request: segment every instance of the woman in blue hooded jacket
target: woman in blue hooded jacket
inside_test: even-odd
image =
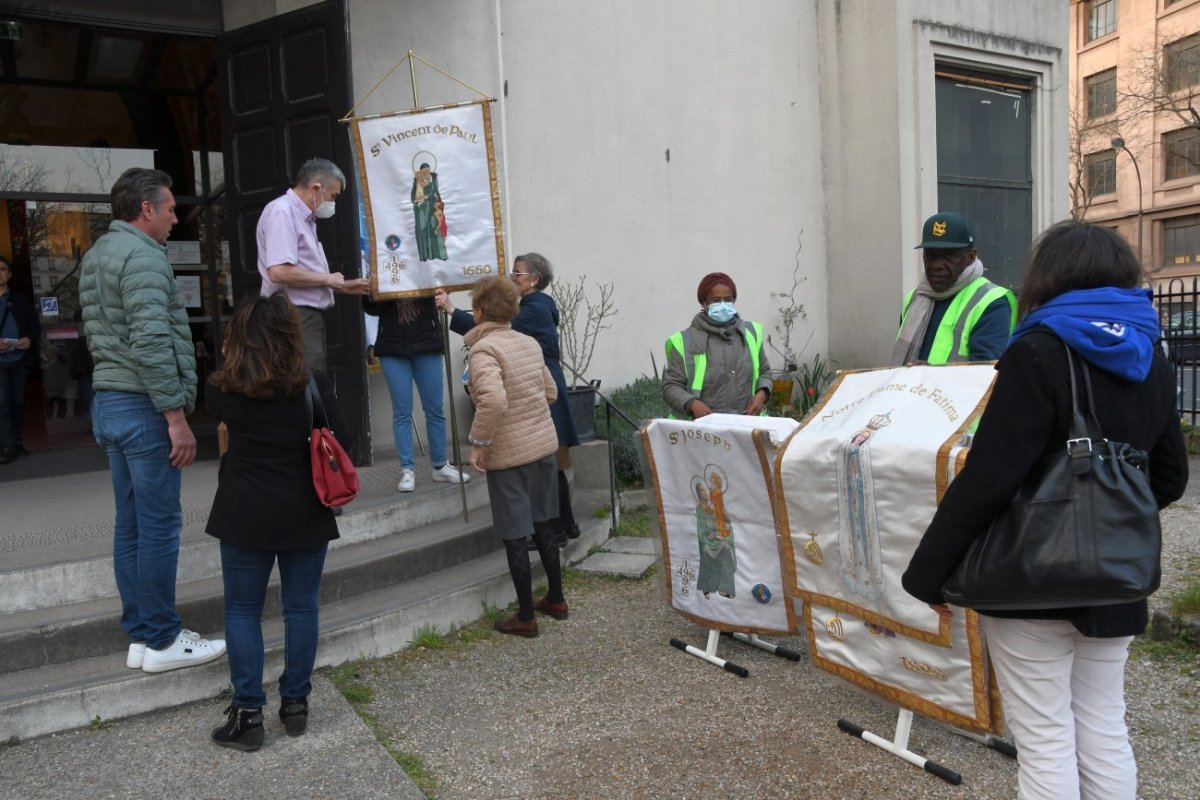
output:
[[[1141,289],[1142,268],[1123,238],[1110,229],[1067,221],[1049,228],[1034,245],[1023,280],[1019,308],[1022,320],[996,367],[998,374],[964,469],[951,484],[903,576],[903,588],[944,616],[955,613],[943,604],[941,589],[971,544],[1009,504],[1020,484],[1038,477],[1046,456],[1064,446],[1073,414],[1065,342],[1076,356],[1077,383],[1082,386],[1082,370],[1089,371],[1096,415],[1104,436],[1148,452],[1150,484],[1160,509],[1181,496],[1189,478],[1187,456],[1174,403],[1175,381],[1170,367],[1156,345],[1161,333],[1149,290]],[[980,624],[997,677],[1007,723],[1019,750],[1019,798],[1105,797],[1133,799],[1136,795],[1136,767],[1125,723],[1123,679],[1129,643],[1147,627],[1147,603],[1143,601],[1105,606],[1014,612],[981,612]]]

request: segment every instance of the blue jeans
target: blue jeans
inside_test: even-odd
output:
[[[414,468],[412,425],[413,400],[412,385],[415,380],[426,419],[426,428],[431,463],[434,469],[446,464],[446,428],[443,399],[443,356],[439,353],[427,353],[408,358],[389,356],[379,356],[381,369],[387,383],[392,403],[394,440],[401,468]]]
[[[327,543],[309,550],[287,551],[253,550],[222,541],[220,546],[225,596],[225,632],[234,704],[241,708],[260,709],[267,703],[263,688],[264,652],[261,619],[269,580],[274,563],[278,558],[285,634],[285,666],[279,681],[280,696],[285,701],[306,699],[311,691],[311,676],[315,663],[319,625],[318,614],[320,581],[327,551]]]
[[[94,438],[107,451],[115,499],[114,572],[122,604],[122,626],[133,642],[145,642],[150,648],[161,649],[172,644],[182,625],[175,608],[176,573],[182,517],[180,503],[181,471],[170,464],[171,445],[166,420],[145,394],[98,390],[94,396],[92,413]]]
[[[24,362],[0,364],[0,451],[12,452],[21,440],[23,431],[25,404],[25,391],[28,366]]]

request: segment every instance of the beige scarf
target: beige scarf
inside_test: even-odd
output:
[[[977,257],[960,275],[951,288],[941,292],[934,292],[930,286],[927,279],[923,276],[914,293],[905,317],[903,326],[896,340],[889,364],[891,366],[903,366],[916,361],[930,321],[935,302],[952,297],[972,282],[984,274],[984,266]]]

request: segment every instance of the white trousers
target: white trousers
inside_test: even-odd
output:
[[[1069,621],[1001,618],[980,615],[981,625],[1000,689],[1005,720],[1017,743],[1019,764],[1018,785],[1020,800],[1136,800],[1136,766],[1125,723],[1124,668],[1132,637],[1092,638],[1080,634]]]

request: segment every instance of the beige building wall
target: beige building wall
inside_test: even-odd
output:
[[[1200,163],[1195,175],[1167,180],[1163,135],[1185,127],[1184,121],[1171,111],[1140,108],[1138,97],[1144,96],[1161,67],[1164,46],[1200,31],[1200,0],[1113,0],[1117,10],[1115,31],[1088,42],[1088,17],[1093,0],[1070,0],[1070,72],[1071,76],[1072,140],[1077,142],[1077,154],[1082,156],[1116,150],[1116,192],[1099,194],[1085,192],[1074,197],[1074,215],[1093,223],[1116,227],[1136,249],[1140,238],[1142,259],[1150,279],[1166,287],[1173,278],[1185,278],[1189,288],[1192,277],[1200,275],[1200,252],[1168,254],[1164,224],[1200,214]],[[1111,115],[1087,116],[1088,78],[1112,68],[1117,70],[1117,110]],[[1200,85],[1176,93],[1179,98],[1200,94]],[[1114,149],[1112,137],[1123,137],[1126,149]],[[1081,166],[1077,156],[1072,159],[1072,180]]]

